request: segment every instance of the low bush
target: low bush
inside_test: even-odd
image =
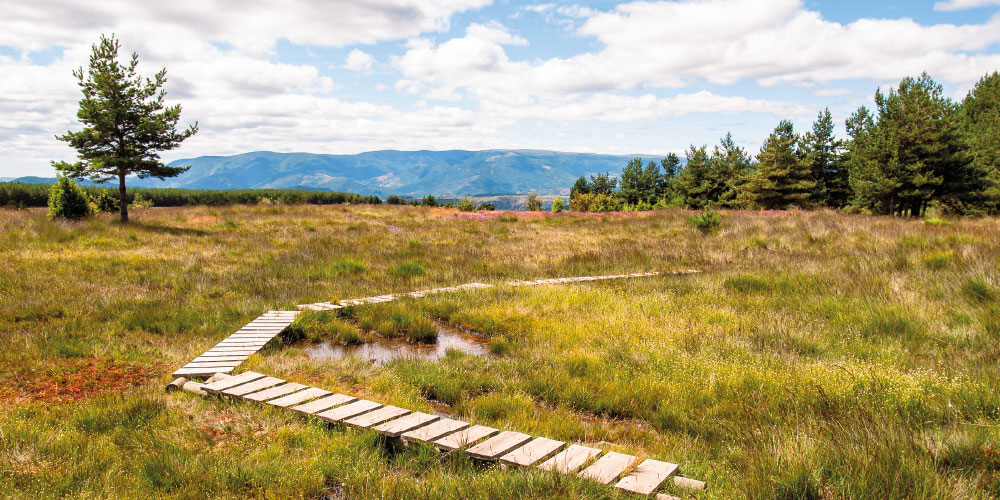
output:
[[[722,216],[708,207],[700,213],[690,217],[688,221],[691,227],[705,233],[709,234],[717,232],[721,226]]]
[[[422,275],[426,273],[426,270],[423,263],[418,260],[411,260],[400,264],[391,271],[392,274],[403,277],[409,277]]]
[[[52,218],[63,218],[73,220],[78,220],[92,214],[89,197],[70,177],[64,176],[59,178],[57,182],[51,186],[48,202],[49,210],[48,215]]]

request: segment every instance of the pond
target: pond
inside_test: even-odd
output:
[[[404,340],[376,337],[370,342],[354,345],[345,345],[329,342],[323,342],[309,346],[305,350],[306,355],[313,359],[341,359],[347,357],[353,357],[366,360],[378,364],[384,364],[397,359],[424,359],[436,361],[444,357],[452,349],[471,355],[482,356],[488,352],[488,339],[480,335],[470,333],[446,324],[438,323],[437,328],[438,335],[437,342],[432,344],[423,344],[409,343]]]

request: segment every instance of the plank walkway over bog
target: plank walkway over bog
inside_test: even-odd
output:
[[[470,283],[454,286],[430,289],[397,294],[389,294],[363,298],[342,300],[336,303],[324,302],[297,305],[298,309],[319,311],[340,309],[344,307],[387,302],[407,297],[420,298],[431,294],[460,291],[470,289],[491,288],[496,285],[481,283]],[[665,273],[657,272],[644,272],[613,275],[555,278],[525,281],[509,281],[504,284],[514,287],[605,280],[637,277],[654,276],[664,274],[672,275],[698,273],[698,270],[683,270]]]
[[[173,373],[174,377],[209,377],[216,373],[229,373],[242,363],[251,355],[256,353],[292,323],[300,313],[299,311],[268,311],[252,321],[196,358]]]
[[[286,408],[326,421],[357,428],[373,430],[388,438],[396,438],[408,443],[422,442],[445,451],[458,450],[480,460],[499,461],[510,466],[533,467],[592,480],[625,491],[641,495],[649,495],[657,491],[670,479],[680,487],[702,489],[705,483],[677,475],[679,465],[651,459],[641,460],[631,455],[573,444],[513,431],[505,431],[406,409],[328,391],[248,371],[235,376],[215,375],[216,380],[200,386],[205,393]],[[657,494],[659,500],[677,499],[667,494]]]
[[[678,464],[648,459],[640,461],[634,456],[511,431],[506,431],[365,400],[249,371],[233,376],[229,374],[278,335],[298,317],[301,311],[268,311],[173,373],[175,377],[212,377],[213,381],[203,384],[177,379],[167,388],[178,387],[204,394],[213,394],[285,408],[326,421],[371,430],[406,443],[422,442],[446,451],[461,451],[477,459],[496,461],[512,466],[534,467],[596,481],[626,491],[642,495],[651,495],[671,478],[678,487],[704,489],[705,482],[678,476]],[[490,284],[470,283],[456,286],[348,300],[298,305],[298,309],[319,311],[391,301],[406,297],[420,298],[430,294],[494,287]],[[649,272],[613,275],[560,278],[506,282],[507,286],[528,286],[700,272],[694,269],[667,273]],[[662,493],[655,496],[659,500],[680,500]]]

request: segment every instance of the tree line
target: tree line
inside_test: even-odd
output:
[[[943,88],[928,75],[903,79],[897,88],[876,92],[874,109],[862,106],[846,120],[847,139],[836,138],[829,108],[819,113],[809,132],[797,134],[791,122],[783,119],[766,139],[755,158],[737,145],[729,133],[710,151],[707,145],[688,147],[684,166],[677,155],[671,154],[658,162],[633,158],[616,179],[607,173],[578,179],[571,190],[570,209],[580,211],[645,210],[679,206],[700,210],[712,206],[749,209],[777,209],[829,207],[875,214],[922,216],[931,205],[951,214],[996,214],[1000,207],[1000,73],[995,72],[982,78],[960,103],[943,95]]]
[[[217,206],[266,203],[327,205],[332,204],[381,204],[379,196],[327,191],[276,189],[202,190],[170,188],[131,188],[126,197],[126,204],[133,204],[137,196],[158,207],[170,207],[200,205]],[[33,207],[45,207],[49,203],[50,185],[42,184],[9,182],[0,184],[0,206],[10,206],[22,208]],[[99,200],[110,196],[110,191],[106,188],[94,186],[79,186],[96,205]],[[113,197],[118,202],[116,190]]]

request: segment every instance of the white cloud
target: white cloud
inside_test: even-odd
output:
[[[968,9],[991,6],[1000,6],[1000,0],[948,0],[944,1],[939,1],[934,4],[934,10],[939,11],[952,11]]]
[[[371,69],[374,63],[374,56],[359,49],[353,49],[346,58],[344,67],[354,71],[366,71]]]
[[[764,86],[786,85],[807,86],[854,78],[891,80],[928,71],[939,79],[960,86],[969,86],[988,71],[1000,67],[1000,55],[987,52],[991,45],[1000,41],[1000,14],[981,24],[923,26],[911,20],[859,20],[848,25],[824,20],[819,13],[805,9],[800,0],[692,0],[669,2],[636,2],[619,5],[610,12],[590,12],[577,34],[596,38],[603,48],[569,57],[534,61],[510,61],[500,43],[473,30],[435,46],[425,39],[394,60],[407,79],[489,98],[520,99],[524,96],[549,96],[596,91],[616,91],[647,88],[679,88],[700,81],[723,86],[750,79]],[[542,4],[533,8],[543,12],[560,8]]]
[[[99,2],[76,2],[64,0],[15,1],[5,7],[0,23],[0,45],[32,50],[52,45],[70,45],[93,42],[100,33],[135,33],[150,37],[163,28],[185,34],[190,38],[221,41],[248,52],[267,52],[281,38],[293,43],[324,46],[343,46],[355,43],[373,43],[384,40],[401,39],[427,32],[447,29],[452,14],[487,5],[490,0],[371,0],[360,2],[345,0],[314,1],[306,0],[289,0],[278,2],[262,0],[173,0],[169,2],[143,2],[141,6],[127,0],[103,0]],[[174,38],[174,42],[183,44],[184,38]],[[158,29],[141,30],[153,26]]]

